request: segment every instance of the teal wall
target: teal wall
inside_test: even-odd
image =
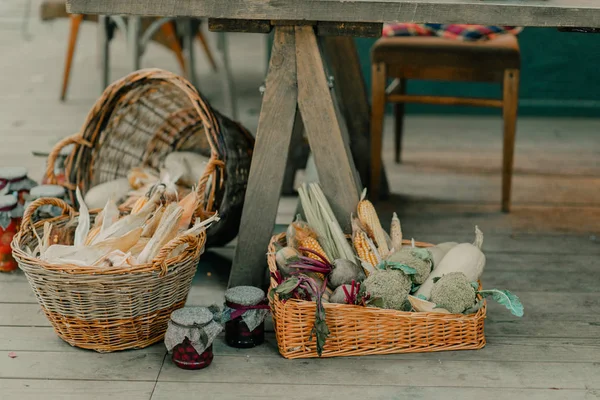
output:
[[[600,117],[600,34],[571,33],[559,32],[553,28],[526,28],[519,36],[522,59],[519,115],[551,116],[573,116]],[[445,82],[413,81],[408,84],[408,93],[474,96],[501,96],[499,85],[475,83],[453,83]],[[407,108],[407,113],[438,113],[497,114],[500,110],[483,108],[438,106],[410,104]],[[365,78],[370,92],[370,67],[369,51],[375,39],[356,39]]]

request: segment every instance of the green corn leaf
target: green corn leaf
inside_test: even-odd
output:
[[[428,301],[427,297],[426,296],[422,294],[418,294],[416,297],[423,300]]]
[[[474,289],[475,290],[477,291],[479,289],[479,285],[478,282],[472,282],[470,283],[471,285]]]
[[[509,291],[507,290],[489,289],[491,290],[484,290],[477,292],[485,298],[487,297],[491,297],[500,304],[504,305],[508,309],[510,310],[512,314],[518,317],[522,317],[524,313],[524,308],[518,297]]]

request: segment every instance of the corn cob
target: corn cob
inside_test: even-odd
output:
[[[296,248],[306,248],[316,252],[329,262],[331,262],[318,240],[318,235],[305,221],[301,220],[300,216],[297,216],[297,218],[288,228],[286,235],[286,239],[288,240],[288,244]],[[308,252],[300,252],[304,255],[315,260],[321,261],[320,257]]]
[[[322,248],[316,238],[310,237],[306,237],[298,240],[299,247],[307,248],[316,252],[322,255],[326,260],[330,262],[330,260],[326,257],[324,252]],[[307,252],[300,252],[304,255],[308,257],[316,260],[321,261],[321,258],[311,253]]]
[[[386,238],[385,232],[382,227],[374,207],[370,201],[366,199],[366,189],[364,189],[357,207],[357,212],[360,222],[366,227],[368,235],[374,242],[382,258],[386,258],[389,253],[389,250]]]
[[[149,199],[145,196],[141,196],[135,203],[132,208],[131,213],[131,214],[135,214],[139,212],[143,207],[143,206],[147,204]]]
[[[352,217],[353,243],[355,249],[358,257],[360,259],[367,276],[374,271],[376,266],[380,263],[380,259],[378,256],[376,248],[366,233],[361,227],[358,219]]]
[[[396,213],[394,211],[393,215],[390,228],[391,244],[394,251],[399,251],[402,246],[402,233],[400,221]]]

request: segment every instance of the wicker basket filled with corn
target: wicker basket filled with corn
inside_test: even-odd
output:
[[[285,233],[274,236],[269,246],[268,261],[271,276],[269,298],[279,351],[286,358],[330,357],[469,349],[478,349],[485,346],[484,323],[486,315],[486,298],[492,298],[504,305],[515,315],[523,316],[523,308],[517,296],[506,290],[483,290],[479,281],[485,265],[485,256],[482,251],[483,235],[476,226],[476,240],[472,243],[441,243],[436,245],[404,238],[399,219],[395,212],[391,220],[389,233],[384,229],[374,208],[364,192],[357,204],[356,215],[351,215],[352,231],[343,233],[318,183],[302,185],[299,192],[305,219],[298,215]]]

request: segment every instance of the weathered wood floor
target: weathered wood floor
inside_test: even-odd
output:
[[[70,347],[53,333],[21,272],[0,275],[0,398],[9,400],[44,399],[184,399],[191,398],[238,399],[286,398],[453,399],[505,398],[520,399],[600,399],[600,150],[600,120],[519,120],[512,211],[508,216],[499,212],[500,186],[501,118],[442,118],[420,117],[407,120],[405,164],[394,166],[390,149],[384,154],[394,196],[378,206],[386,221],[397,210],[402,220],[405,235],[428,241],[471,240],[475,223],[485,234],[484,249],[489,259],[483,281],[485,287],[509,288],[520,296],[525,306],[525,316],[519,320],[495,304],[490,307],[485,330],[488,342],[484,350],[317,360],[286,361],[278,354],[272,333],[263,347],[237,352],[217,340],[213,365],[204,371],[190,372],[174,368],[161,343],[147,349],[103,355]],[[76,131],[99,93],[94,40],[95,24],[83,24],[67,103],[57,102],[67,30],[66,21],[44,25],[36,21],[35,7],[31,24],[32,39],[24,42],[18,30],[23,6],[21,0],[9,0],[0,3],[0,87],[4,88],[0,101],[1,165],[25,163],[37,179],[44,167],[44,159],[32,158],[31,150],[47,148],[51,141]],[[255,130],[260,97],[257,88],[263,81],[264,53],[260,36],[234,36],[234,62],[244,124]],[[234,244],[205,254],[187,303],[204,306],[222,299]],[[200,56],[199,67],[206,94],[221,106],[220,86]],[[172,57],[161,48],[151,46],[143,65],[164,67],[179,72]],[[114,78],[129,72],[122,38],[115,41]],[[289,223],[294,209],[294,199],[283,200],[278,223]],[[8,358],[8,352],[16,352],[17,358]]]

